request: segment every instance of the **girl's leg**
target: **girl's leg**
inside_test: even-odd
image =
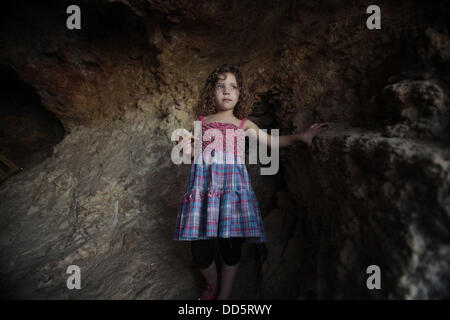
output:
[[[238,268],[241,255],[241,245],[243,241],[243,238],[219,238],[219,245],[221,254],[224,261],[222,272],[222,278],[220,292],[216,300],[225,300],[230,298],[235,277],[237,273]]]
[[[213,287],[217,287],[218,281],[217,270],[216,265],[214,260],[213,260],[211,265],[208,267],[204,269],[200,269],[200,270],[204,277],[206,281],[209,285]]]
[[[216,253],[215,243],[215,239],[209,239],[207,240],[195,240],[191,241],[191,247],[194,261],[199,268],[205,279],[207,283],[211,286],[216,286],[218,281],[217,270],[216,265],[214,260]]]

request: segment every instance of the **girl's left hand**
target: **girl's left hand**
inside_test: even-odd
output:
[[[328,130],[329,125],[327,121],[323,123],[315,123],[301,135],[303,135],[303,141],[310,147],[312,143],[313,138],[320,133],[325,131]]]

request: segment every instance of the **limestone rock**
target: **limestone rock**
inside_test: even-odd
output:
[[[247,166],[261,207],[269,241],[265,244],[245,244],[232,297],[239,299],[438,299],[450,297],[449,238],[450,231],[449,62],[448,3],[407,1],[382,3],[382,30],[368,30],[365,24],[367,2],[307,1],[108,1],[82,1],[82,30],[68,30],[65,25],[67,1],[49,2],[47,7],[37,2],[15,1],[3,6],[0,33],[0,72],[2,76],[0,151],[25,168],[0,184],[0,288],[2,297],[25,299],[196,299],[204,282],[192,259],[189,243],[172,241],[177,210],[188,181],[189,165],[174,165],[170,160],[172,147],[171,134],[177,127],[192,130],[195,117],[192,113],[207,75],[222,62],[238,65],[256,101],[249,118],[263,128],[279,128],[281,136],[306,131],[313,123],[330,122],[330,131],[315,137],[311,148],[299,143],[280,150],[280,170],[276,176],[261,176],[259,164]],[[366,285],[369,265],[379,265],[381,272],[381,290],[369,290]],[[81,271],[81,290],[68,290],[68,266],[77,264]],[[40,143],[46,147],[37,152]]]

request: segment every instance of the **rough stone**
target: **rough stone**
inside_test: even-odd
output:
[[[248,165],[254,188],[260,202],[269,241],[265,244],[246,244],[232,297],[239,299],[421,299],[450,297],[449,250],[450,218],[449,77],[449,33],[446,26],[448,5],[445,1],[423,4],[413,1],[382,3],[382,31],[365,28],[365,2],[269,1],[109,1],[82,1],[83,22],[81,31],[68,31],[59,13],[64,12],[69,1],[39,3],[16,1],[4,7],[0,35],[0,70],[11,70],[3,75],[15,74],[40,97],[40,106],[53,114],[65,130],[63,139],[55,141],[49,153],[24,163],[24,169],[0,184],[0,286],[2,296],[9,298],[53,299],[193,299],[201,292],[202,277],[192,260],[189,243],[172,241],[176,213],[189,176],[189,165],[175,166],[170,160],[172,130],[183,127],[192,130],[194,118],[192,112],[207,75],[220,63],[237,63],[255,96],[255,106],[249,118],[263,128],[279,128],[281,135],[303,132],[314,122],[328,121],[331,129],[315,138],[311,149],[299,144],[280,150],[280,172],[274,176],[259,176],[259,165]],[[382,275],[382,290],[369,290],[366,286],[368,265],[379,265]],[[82,290],[69,290],[66,286],[68,265],[80,266]],[[19,131],[2,135],[2,148],[13,160],[17,153],[10,150],[21,136]],[[30,135],[37,136],[39,130],[29,129]],[[14,122],[26,116],[14,115]],[[12,111],[14,103],[4,106]]]

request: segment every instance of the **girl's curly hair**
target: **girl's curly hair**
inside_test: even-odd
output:
[[[214,69],[214,70],[208,77],[204,87],[200,94],[199,102],[195,108],[195,112],[196,116],[214,114],[217,112],[214,100],[216,85],[219,79],[218,75],[229,72],[233,74],[236,78],[237,84],[239,91],[239,97],[238,102],[234,108],[233,112],[234,116],[240,119],[247,117],[251,113],[253,106],[253,98],[249,90],[244,81],[243,75],[235,65],[231,64],[224,64]]]

